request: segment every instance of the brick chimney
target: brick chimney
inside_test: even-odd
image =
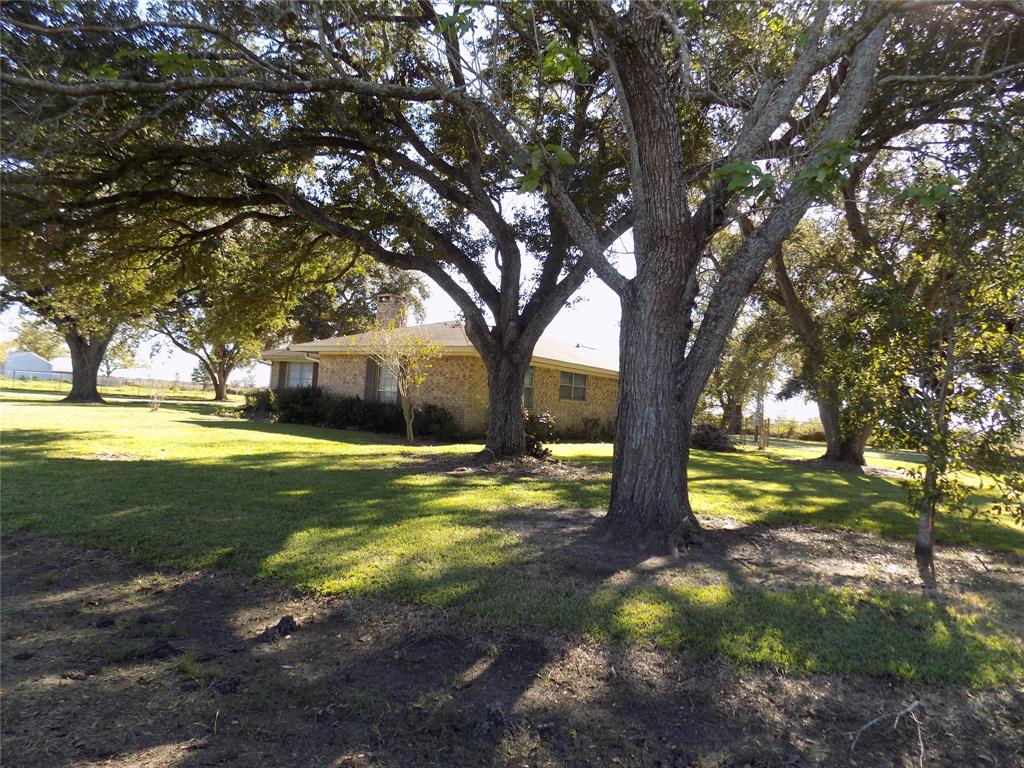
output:
[[[401,297],[393,294],[379,294],[376,299],[377,309],[377,321],[379,325],[385,328],[390,327],[405,327],[406,323],[406,308],[403,303]]]

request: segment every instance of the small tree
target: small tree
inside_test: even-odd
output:
[[[915,273],[923,288],[920,301],[910,303],[884,285],[865,284],[862,295],[868,318],[875,314],[889,343],[878,349],[870,372],[883,396],[880,431],[887,442],[920,449],[925,455],[924,468],[909,488],[909,501],[919,520],[915,554],[930,567],[934,548],[934,524],[940,511],[976,514],[963,473],[986,475],[1004,492],[1000,508],[1024,522],[1024,462],[1021,455],[1021,439],[1024,434],[1024,240],[1019,209],[1005,203],[1024,194],[1024,144],[1008,138],[968,132],[962,137],[960,153],[977,153],[978,169],[953,192],[948,184],[907,188],[906,197],[929,211],[929,225],[908,241],[907,259],[917,262]]]
[[[201,362],[196,365],[191,374],[191,381],[194,383],[203,385],[203,390],[205,391],[212,381],[210,376],[203,364]]]
[[[144,333],[142,329],[126,325],[119,328],[108,345],[100,367],[103,372],[104,376],[110,377],[118,370],[135,367],[137,362],[136,354]]]
[[[30,351],[48,360],[59,356],[66,347],[63,337],[53,324],[42,318],[26,317],[21,315],[21,322],[15,340],[17,349]]]
[[[17,343],[13,340],[4,340],[0,342],[0,363],[6,362],[8,354],[9,354],[17,349]]]
[[[409,443],[414,443],[413,424],[419,389],[427,377],[434,361],[443,354],[441,345],[426,338],[412,329],[397,329],[393,326],[379,328],[371,332],[368,353],[381,369],[395,378],[406,428],[406,438]]]

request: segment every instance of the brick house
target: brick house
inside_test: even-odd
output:
[[[583,431],[589,420],[594,420],[603,429],[610,429],[614,421],[617,405],[618,373],[615,364],[601,358],[594,350],[542,337],[536,346],[525,384],[524,405],[528,410],[552,413],[559,431]],[[264,351],[262,359],[271,364],[271,387],[275,389],[302,386],[320,386],[325,392],[345,396],[357,396],[367,400],[397,402],[396,382],[366,352],[367,333],[294,344],[287,347]],[[488,402],[486,369],[480,356],[467,336],[461,321],[450,321],[412,326],[399,325],[395,332],[422,335],[442,346],[443,355],[435,361],[419,392],[419,401],[445,407],[452,413],[464,432],[480,436],[486,431]]]

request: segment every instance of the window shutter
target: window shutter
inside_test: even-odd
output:
[[[312,381],[311,386],[315,388],[318,386],[318,381],[319,363],[315,362],[312,365]]]
[[[276,385],[278,389],[285,388],[287,383],[287,370],[288,362],[281,362],[279,365],[279,371],[277,385]]]
[[[367,357],[366,362],[366,369],[364,393],[364,400],[369,401],[374,401],[376,397],[377,364],[371,357]]]

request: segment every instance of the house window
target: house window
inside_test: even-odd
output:
[[[560,381],[559,394],[560,400],[574,400],[585,401],[587,390],[587,375],[568,372],[560,372]]]
[[[286,363],[286,381],[285,386],[288,388],[309,387],[313,385],[313,377],[314,363],[309,362],[307,363]]]
[[[526,409],[533,409],[534,378],[534,370],[533,366],[529,366],[525,375],[523,393],[523,407]]]
[[[382,402],[395,403],[399,402],[399,396],[397,382],[396,378],[388,371],[379,365],[377,367],[377,376],[376,397],[377,401]]]

